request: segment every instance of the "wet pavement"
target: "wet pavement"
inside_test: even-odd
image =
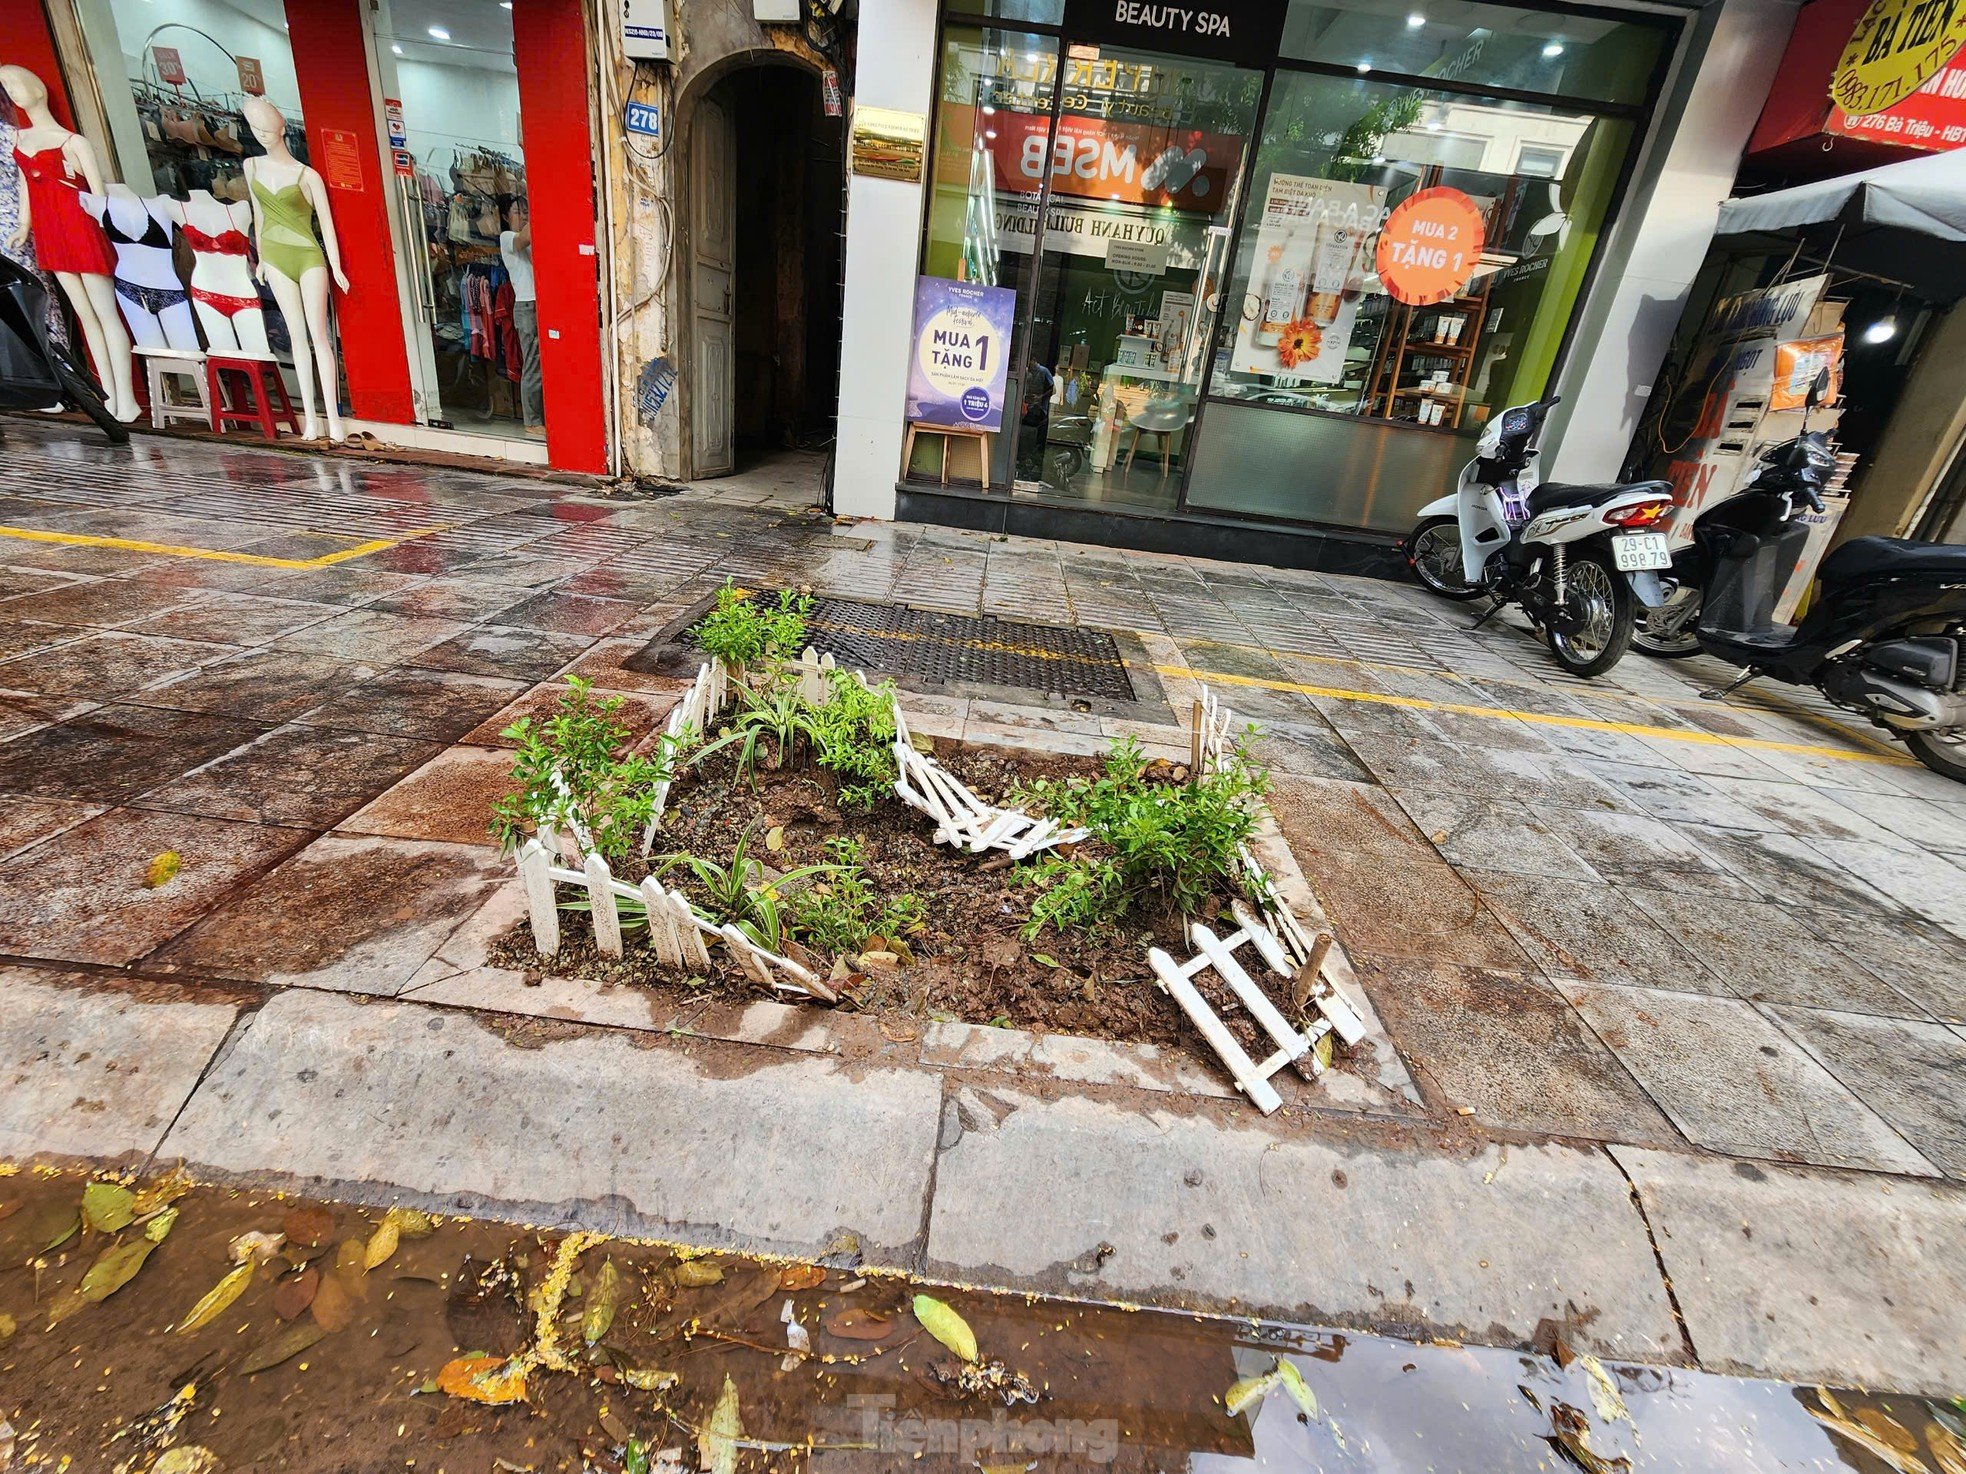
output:
[[[764,1059],[816,1119],[850,1086],[861,1094],[836,1127],[881,1134],[874,1195],[828,1179],[781,1212],[763,1186],[710,1220],[751,1246],[817,1247],[838,1224],[875,1225],[887,1262],[1071,1293],[1325,1312],[1350,1324],[1429,1321],[1508,1344],[1575,1293],[1608,1306],[1605,1353],[1810,1373],[1862,1368],[1884,1381],[1935,1345],[1934,1385],[1966,1375],[1958,1301],[1877,1311],[1876,1289],[1908,1253],[1959,1277],[1966,1161],[1966,794],[1837,716],[1785,692],[1704,703],[1714,664],[1629,659],[1593,683],[1566,678],[1522,629],[1391,583],[880,524],[837,525],[773,492],[712,487],[630,502],[533,479],[363,463],[148,436],[114,451],[59,425],[10,420],[0,496],[0,950],[21,965],[0,980],[10,1052],[0,1151],[176,1155],[328,1185],[374,1181],[547,1207],[559,1223],[618,1187],[604,1141],[553,1191],[530,1192],[520,1129],[494,1119],[498,1091],[437,1087],[472,1150],[422,1142],[402,1100],[449,1068],[408,1045],[470,1009],[473,1068],[495,1081],[508,1060],[586,1059],[624,1039],[653,1099],[687,1098],[660,1052],[680,1048],[730,1092]],[[521,914],[482,818],[510,774],[500,731],[576,673],[626,697],[637,725],[660,723],[679,683],[634,668],[636,653],[726,579],[1117,631],[1140,699],[1123,710],[947,690],[908,699],[919,731],[1085,752],[1124,732],[1174,752],[1199,679],[1261,728],[1277,819],[1388,1033],[1380,1089],[1305,1091],[1263,1138],[1208,1062],[935,1023],[901,1040],[779,1004],[670,1011],[571,979],[534,987],[485,961],[485,943]],[[1277,1229],[1261,1200],[1279,1143],[1331,1211],[1359,1211],[1357,1158],[1422,1149],[1443,1186],[1391,1174],[1377,1209],[1451,1229],[1519,1171],[1537,1172],[1496,1213],[1496,1243],[1542,1193],[1585,1215],[1546,1246],[1561,1270],[1520,1295],[1467,1285],[1501,1250],[1395,1244],[1420,1260],[1389,1276],[1371,1232],[1328,1255],[1309,1225]],[[1256,1185],[1237,1239],[1248,1273],[1198,1247],[1201,1224],[1229,1229],[1215,1203],[1163,1255],[1150,1172],[1135,1245],[1097,1274],[1073,1266],[1120,1230],[1102,1212],[1126,1186],[1072,1155],[1091,1140],[1116,1163],[1169,1142]],[[368,1153],[289,1127],[294,1099],[345,1136],[337,1073],[394,1054]],[[679,1231],[698,1220],[657,1163],[620,1184],[622,1224]],[[1002,1180],[1068,1203],[1063,1231],[1022,1235]],[[1844,1255],[1841,1295],[1782,1283],[1784,1259]],[[1837,1210],[1808,1234],[1779,1226],[1815,1193]],[[143,886],[153,856],[182,855],[175,880]],[[1751,1285],[1769,1304],[1739,1307],[1715,1285]],[[315,1050],[301,1069],[255,1034]],[[1772,1225],[1720,1249],[1724,1222]],[[871,1057],[899,1084],[854,1084]],[[1659,1285],[1678,1280],[1689,1339]],[[507,1176],[467,1167],[518,1150]],[[594,1112],[576,1090],[546,1114]],[[660,1133],[655,1107],[618,1125]],[[1594,1236],[1615,1273],[1586,1266]]]
[[[1950,1471],[1966,1466],[1966,1402],[1763,1382],[1597,1360],[1551,1326],[1539,1351],[1513,1352],[1362,1336],[1316,1327],[1122,1309],[951,1287],[863,1269],[845,1240],[822,1263],[752,1259],[592,1234],[565,1236],[503,1223],[203,1186],[180,1174],[118,1178],[0,1169],[0,1469],[159,1471],[497,1470],[1015,1468],[1586,1471]]]

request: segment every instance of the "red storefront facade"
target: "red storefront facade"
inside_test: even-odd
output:
[[[590,100],[591,38],[584,0],[480,0],[481,12],[444,0],[397,1],[393,31],[366,0],[267,0],[239,9],[236,34],[209,19],[220,7],[200,0],[147,4],[134,25],[118,0],[75,0],[74,11],[51,15],[41,0],[0,0],[1,61],[26,67],[46,83],[57,119],[92,136],[112,180],[128,181],[140,196],[241,195],[224,118],[246,95],[221,88],[229,61],[285,113],[296,148],[326,184],[349,291],[332,293],[345,414],[383,444],[462,451],[598,475],[610,471],[608,394],[602,354],[601,276]],[[520,285],[502,249],[517,224],[528,225],[543,435],[524,400],[516,339],[502,357],[479,351],[478,335],[508,332]],[[204,88],[153,80],[164,45],[175,76],[181,57],[206,66]],[[215,149],[176,142],[192,118]],[[460,284],[473,306],[457,307]],[[179,127],[156,128],[159,114]]]

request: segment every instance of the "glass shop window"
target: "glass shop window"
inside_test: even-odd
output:
[[[1220,339],[1211,397],[1469,431],[1499,409],[1543,393],[1613,198],[1632,124],[1569,107],[1447,94],[1353,78],[1279,72],[1265,117],[1228,297],[1238,313]]]
[[[1521,9],[1453,0],[1290,0],[1282,49],[1284,58],[1354,67],[1362,75],[1387,72],[1612,103],[1643,102],[1672,30],[1662,23],[1565,12]]]
[[[249,198],[242,170],[244,158],[262,153],[239,110],[248,96],[261,96],[278,108],[286,122],[286,143],[297,159],[308,160],[299,93],[281,0],[243,0],[238,6],[217,0],[96,0],[78,6],[114,144],[118,177],[141,195],[166,195],[182,200],[201,190],[222,201],[243,202]]]

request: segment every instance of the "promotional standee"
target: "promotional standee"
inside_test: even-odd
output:
[[[190,249],[193,263],[189,293],[198,322],[211,353],[271,358],[272,352],[266,330],[262,301],[255,288],[251,251],[252,207],[249,203],[219,200],[207,190],[196,189],[185,200],[164,199],[165,214],[177,224]]]
[[[84,207],[82,190],[99,197],[105,194],[104,174],[90,141],[60,125],[49,108],[47,88],[35,74],[17,66],[0,66],[0,88],[28,122],[19,134],[12,159],[21,176],[21,222],[9,244],[16,249],[31,236],[40,267],[54,276],[71,308],[104,383],[110,412],[120,421],[131,422],[140,414],[132,382],[132,339],[119,313],[116,286],[117,257],[101,223]]]
[[[241,110],[266,156],[245,160],[244,171],[250,190],[260,279],[272,288],[290,333],[303,410],[303,438],[314,439],[321,433],[317,399],[326,398],[328,438],[337,442],[347,438],[337,403],[338,359],[329,312],[329,277],[345,295],[349,290],[325,186],[318,172],[296,159],[286,146],[286,120],[276,107],[261,98],[249,98]]]
[[[1002,425],[1011,328],[1017,304],[1013,289],[982,286],[932,277],[918,279],[915,309],[915,351],[911,361],[906,418],[919,428],[985,434],[998,432]]]

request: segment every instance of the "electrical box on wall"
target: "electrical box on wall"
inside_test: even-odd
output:
[[[754,18],[761,23],[797,23],[801,19],[800,8],[801,0],[753,0]]]
[[[622,36],[624,57],[637,60],[669,60],[671,56],[666,0],[622,0]]]

